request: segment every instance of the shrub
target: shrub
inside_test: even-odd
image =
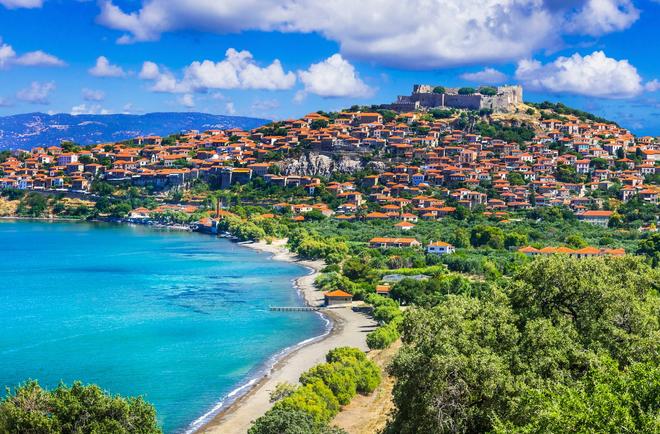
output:
[[[320,432],[320,426],[308,412],[302,410],[279,407],[272,409],[256,420],[248,432],[250,434],[291,434],[314,433]]]
[[[350,365],[345,365],[338,362],[326,363],[317,365],[306,372],[300,377],[301,384],[308,384],[319,380],[328,386],[341,405],[347,405],[357,393],[356,376],[355,371],[351,369]]]
[[[326,384],[318,379],[299,388],[292,394],[276,403],[273,409],[284,409],[290,411],[304,411],[310,414],[315,423],[320,424],[325,424],[333,418],[339,411],[339,403],[332,391]]]
[[[0,403],[0,432],[5,433],[114,433],[121,434],[136,433],[151,434],[162,433],[156,421],[156,412],[153,406],[140,398],[111,396],[95,385],[85,385],[76,381],[70,388],[62,384],[50,392],[40,387],[36,381],[30,381],[18,387],[13,392],[9,391]]]
[[[382,326],[371,332],[367,336],[367,344],[370,349],[383,349],[388,347],[400,337],[397,326],[400,321],[395,321],[383,326]]]
[[[497,95],[497,88],[490,86],[484,86],[479,89],[479,93],[483,94],[481,95],[492,96]]]
[[[287,397],[294,393],[297,387],[291,384],[286,382],[282,382],[277,384],[275,388],[270,394],[270,402],[275,402]]]

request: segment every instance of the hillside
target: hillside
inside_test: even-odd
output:
[[[0,117],[0,149],[23,148],[30,148],[43,145],[49,146],[58,144],[63,140],[73,141],[84,145],[123,140],[144,135],[166,135],[183,130],[199,130],[235,128],[250,129],[263,125],[269,121],[265,119],[217,115],[201,113],[191,113],[164,112],[139,115],[116,114],[104,115],[82,115],[31,113]]]

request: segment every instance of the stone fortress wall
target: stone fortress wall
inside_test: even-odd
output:
[[[423,84],[415,84],[411,95],[398,97],[396,102],[382,106],[399,112],[436,108],[453,108],[473,110],[489,109],[497,113],[507,113],[515,111],[516,107],[523,102],[523,88],[519,85],[497,86],[497,95],[484,95],[477,93],[470,95],[458,95],[458,88],[445,88],[445,93],[441,94],[432,93],[435,86]]]

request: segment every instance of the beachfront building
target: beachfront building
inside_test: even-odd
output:
[[[440,241],[432,242],[427,246],[427,253],[434,254],[438,255],[451,254],[455,252],[455,247],[448,243]]]
[[[328,292],[324,293],[325,306],[331,306],[344,305],[352,303],[353,295],[341,290],[335,290]]]

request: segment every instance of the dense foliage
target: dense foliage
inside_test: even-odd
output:
[[[564,255],[537,259],[517,272],[500,290],[495,286],[479,295],[451,294],[432,309],[417,308],[408,312],[402,325],[404,345],[390,369],[397,381],[394,390],[395,414],[387,429],[389,433],[509,432],[657,432],[660,421],[660,379],[658,368],[658,340],[660,336],[659,272],[634,257],[612,258],[572,259]]]
[[[248,434],[280,434],[284,433],[297,434],[338,434],[344,431],[327,425],[339,411],[341,405],[348,404],[357,393],[366,394],[373,392],[380,382],[380,369],[357,348],[339,347],[326,354],[326,363],[318,365],[303,374],[300,379],[302,384],[299,388],[281,387],[287,391],[265,415],[256,420],[250,429]]]
[[[110,396],[95,385],[84,385],[78,382],[69,387],[62,385],[50,391],[40,387],[36,381],[29,381],[12,391],[8,390],[7,394],[0,402],[0,433],[27,433],[36,434],[69,433],[73,434],[82,433],[151,434],[162,433],[157,423],[155,408],[140,398],[124,398],[117,396]]]

